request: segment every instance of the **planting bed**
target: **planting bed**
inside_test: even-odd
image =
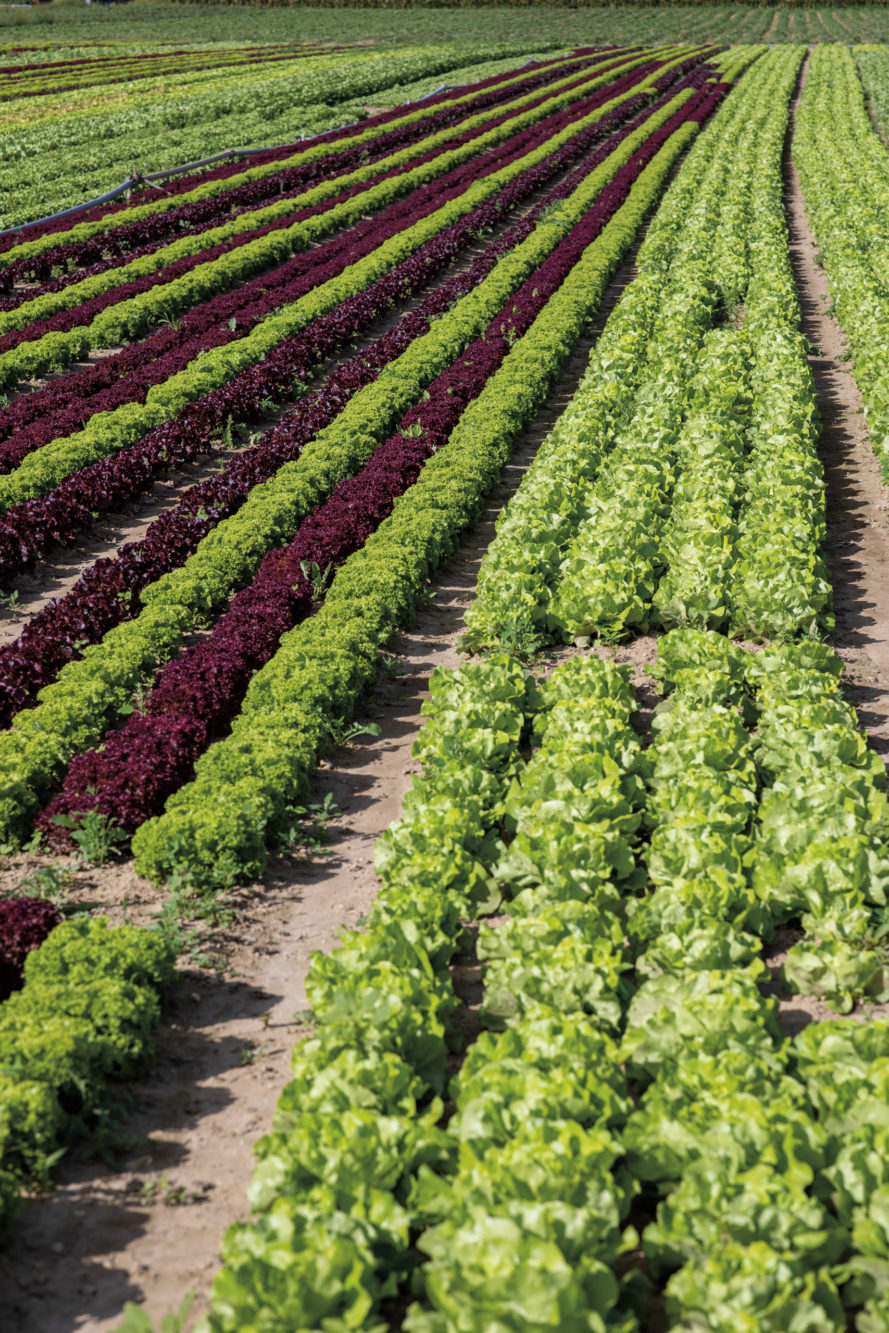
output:
[[[885,502],[887,282],[880,52],[782,45],[579,48],[538,57],[290,146],[187,174],[160,197],[139,195],[0,237],[0,573],[9,619],[0,647],[0,1050],[0,1215],[17,1230],[1,1257],[0,1320],[28,1331],[139,1329],[197,1292],[182,1326],[210,1333],[357,1328],[427,1333],[503,1330],[861,1330],[889,1328],[885,1070],[889,1067],[889,850],[883,755],[889,742],[889,546]],[[94,78],[109,56],[88,52],[13,81]],[[343,76],[406,78],[366,57],[346,57]]]

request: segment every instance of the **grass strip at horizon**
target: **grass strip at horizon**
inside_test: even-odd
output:
[[[849,343],[854,376],[863,397],[869,437],[880,464],[884,481],[889,480],[889,379],[884,352],[889,336],[889,269],[882,240],[889,197],[887,149],[870,123],[861,82],[852,54],[845,47],[823,46],[812,52],[807,78],[801,94],[792,149],[806,211],[818,249],[838,322]]]
[[[538,454],[497,525],[497,534],[481,565],[478,598],[466,615],[465,648],[522,642],[532,645],[546,637],[618,639],[650,622],[725,625],[752,637],[817,632],[829,623],[830,594],[820,550],[824,532],[823,478],[815,449],[818,429],[782,210],[780,173],[790,97],[803,52],[792,48],[770,52],[752,68],[688,160],[685,193],[669,193],[639,255],[639,274],[611,316],[578,392]],[[659,221],[671,207],[687,209],[694,202],[675,254],[659,241]],[[733,329],[733,311],[747,308],[743,328]],[[744,386],[750,360],[756,395]],[[738,154],[749,166],[736,173]],[[727,129],[733,106],[738,122]]]

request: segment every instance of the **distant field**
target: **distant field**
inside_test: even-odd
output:
[[[59,43],[107,38],[125,42],[256,41],[293,40],[327,42],[370,40],[387,46],[435,43],[523,42],[594,43],[654,43],[705,39],[725,43],[754,42],[880,41],[889,39],[889,6],[802,9],[734,6],[621,6],[562,8],[539,6],[469,8],[408,8],[233,6],[198,4],[164,5],[135,1],[127,5],[56,5],[0,11],[0,28],[33,25],[35,37]]]

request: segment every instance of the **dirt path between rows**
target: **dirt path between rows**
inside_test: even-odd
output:
[[[822,419],[820,448],[827,488],[827,538],[825,553],[833,586],[836,629],[830,641],[847,665],[847,692],[874,747],[885,759],[889,752],[889,496],[883,483],[866,427],[862,400],[853,374],[847,342],[830,309],[831,300],[826,274],[817,261],[818,250],[806,214],[798,177],[787,144],[785,167],[785,204],[790,236],[791,261],[798,287],[802,313],[802,329],[814,348],[809,358]],[[791,108],[794,119],[809,60],[803,66],[798,94]]]
[[[318,769],[311,800],[321,801],[330,793],[343,815],[332,823],[329,849],[311,865],[278,858],[261,883],[237,893],[238,919],[218,940],[226,957],[226,973],[190,970],[174,990],[158,1040],[158,1057],[147,1075],[131,1088],[133,1109],[116,1124],[115,1171],[84,1143],[61,1164],[55,1189],[25,1210],[13,1241],[0,1256],[0,1328],[27,1333],[108,1333],[117,1326],[125,1300],[140,1301],[155,1320],[178,1306],[186,1291],[204,1296],[219,1265],[219,1244],[227,1224],[248,1217],[245,1194],[252,1167],[252,1144],[271,1124],[275,1103],[288,1077],[290,1053],[302,1030],[293,1016],[305,1006],[304,984],[312,950],[334,948],[339,928],[356,924],[378,890],[372,862],[375,841],[397,815],[413,769],[410,755],[431,670],[460,662],[453,646],[475,588],[478,566],[493,536],[495,518],[519,483],[551,425],[572,398],[602,325],[633,272],[628,262],[612,281],[596,325],[578,346],[541,413],[516,443],[513,455],[480,520],[434,583],[414,629],[390,645],[394,672],[370,694],[357,720],[380,725],[380,738],[333,755]],[[79,874],[76,892],[85,899],[102,902],[120,920],[122,902],[131,919],[144,920],[164,902],[164,894],[135,876],[130,865]],[[19,856],[6,872],[19,877],[35,859]]]
[[[818,248],[809,224],[790,146],[797,108],[808,70],[807,56],[792,107],[784,161],[784,201],[790,239],[790,257],[801,305],[801,326],[812,347],[809,358],[822,424],[819,451],[825,469],[827,526],[825,555],[833,588],[836,625],[829,641],[845,663],[845,694],[856,708],[871,745],[886,762],[889,751],[889,520],[887,516],[887,494],[867,430],[862,401],[848,357],[848,344],[832,312],[828,280],[817,259]],[[810,1023],[835,1016],[828,1006],[818,999],[798,995],[780,998],[780,987],[774,987],[782,1029],[792,1036]],[[763,957],[776,978],[790,948],[802,936],[800,930],[780,930]],[[863,1013],[889,1015],[889,1005],[870,1006]]]

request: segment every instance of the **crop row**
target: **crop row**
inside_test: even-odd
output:
[[[889,333],[886,250],[881,241],[889,192],[886,179],[887,151],[870,123],[859,77],[850,51],[844,47],[824,46],[813,51],[799,105],[793,153],[806,208],[827,277],[837,317],[851,347],[855,377],[865,403],[870,439],[885,471],[889,462],[889,375],[884,351]]]
[[[882,131],[889,120],[889,71],[885,57],[886,53],[885,46],[868,44],[853,47],[853,55],[860,72],[862,82],[877,128]]]
[[[885,806],[873,760],[846,705],[844,741],[828,753],[818,707],[839,707],[839,660],[818,643],[743,652],[714,632],[676,630],[661,640],[656,672],[669,699],[655,715],[653,743],[646,750],[633,726],[637,704],[625,669],[594,657],[571,659],[539,681],[504,654],[455,672],[435,671],[415,755],[424,768],[374,857],[383,888],[360,931],[346,932],[336,953],[314,956],[306,989],[317,1027],[299,1047],[248,1191],[256,1218],[229,1229],[202,1333],[322,1323],[383,1328],[389,1301],[404,1302],[409,1333],[451,1333],[475,1327],[644,1328],[657,1309],[670,1329],[811,1329],[881,1328],[887,1314],[880,1275],[889,1253],[883,1201],[888,1182],[883,1106],[889,1026],[841,1019],[812,1024],[791,1042],[781,1032],[776,1001],[762,993],[761,943],[777,924],[808,909],[818,933],[842,920],[850,890],[836,883],[826,788],[843,790],[832,816],[847,819],[846,791],[855,790],[861,841],[871,846]],[[453,978],[477,960],[482,966],[481,1035],[469,1034]],[[780,837],[781,799],[805,811],[808,826],[799,838]],[[796,991],[803,949],[795,945],[782,973]]]
[[[820,552],[824,531],[823,479],[816,452],[817,416],[789,259],[781,193],[781,163],[790,95],[803,53],[791,48],[758,63],[726,110],[718,142],[716,126],[691,155],[680,186],[662,208],[639,255],[640,275],[608,323],[578,393],[537,456],[505,514],[481,568],[478,599],[467,617],[466,647],[542,637],[615,640],[651,623],[723,627],[750,638],[812,633],[829,622],[829,589]]]
[[[174,976],[174,952],[158,933],[129,925],[109,927],[106,919],[82,917],[59,923],[59,914],[39,899],[14,899],[0,903],[0,1104],[0,1225],[5,1229],[20,1205],[23,1193],[47,1185],[50,1168],[83,1129],[95,1126],[115,1102],[115,1082],[136,1076],[154,1057],[150,1031],[159,1021],[161,998]]]

